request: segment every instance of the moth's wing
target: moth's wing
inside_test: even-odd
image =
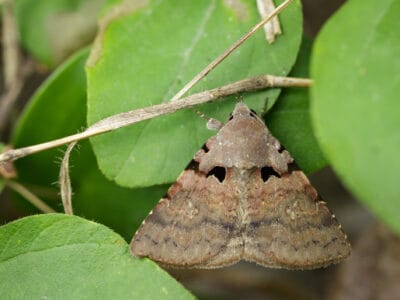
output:
[[[134,255],[141,257],[145,256],[164,265],[174,267],[215,268],[233,264],[240,260],[243,252],[243,244],[237,223],[237,198],[234,185],[228,180],[228,173],[222,183],[214,175],[207,176],[194,168],[185,170],[170,188],[167,194],[150,213],[136,233],[131,242],[131,250]]]
[[[281,176],[270,176],[266,182],[262,180],[260,170],[256,170],[252,186],[249,189],[247,208],[249,221],[245,229],[244,238],[245,247],[244,254],[244,259],[255,262],[266,267],[296,269],[311,269],[325,266],[338,262],[350,255],[350,245],[340,225],[327,207],[325,202],[321,201],[316,191],[311,185],[304,173],[299,170],[286,173]]]

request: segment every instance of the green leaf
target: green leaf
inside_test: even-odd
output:
[[[176,1],[155,0],[144,2],[134,2],[142,5],[127,5],[126,1],[114,6],[109,5],[100,22],[103,29],[97,38],[97,42],[91,54],[87,69],[88,81],[88,122],[91,124],[110,115],[167,101],[188,81],[256,23],[260,20],[255,1],[219,1],[213,0],[188,2],[183,0]],[[191,110],[184,110],[171,115],[157,118],[92,139],[92,144],[101,170],[109,178],[121,185],[130,187],[149,186],[173,181],[203,143],[214,133],[207,130],[204,121]],[[268,45],[262,30],[251,38],[190,91],[192,93],[220,86],[244,78],[266,73],[278,75],[287,75],[294,63],[301,39],[302,23],[300,2],[295,0],[280,16],[284,33],[273,45]],[[203,105],[197,108],[207,115],[225,121],[238,98],[234,96],[228,100],[214,104]],[[245,100],[252,108],[259,112],[263,109],[267,97],[272,105],[280,90],[275,89],[246,95]]]
[[[15,147],[21,147],[51,140],[75,133],[85,125],[86,105],[86,88],[84,66],[89,48],[78,53],[55,71],[52,75],[39,89],[32,98],[19,120],[18,125],[13,134],[13,143]],[[119,187],[114,183],[107,180],[99,171],[88,141],[80,143],[81,147],[72,153],[71,160],[71,176],[73,192],[73,205],[75,213],[100,222],[112,228],[129,240],[146,215],[165,192],[166,186],[157,186],[149,188],[133,190]],[[29,188],[37,195],[42,198],[54,208],[61,210],[61,201],[58,194],[57,187],[54,183],[58,181],[58,176],[60,165],[55,161],[63,155],[59,149],[53,149],[23,158],[15,162],[19,175],[20,182]],[[28,210],[19,203],[19,210]]]
[[[400,40],[398,32],[400,25],[400,2],[396,0],[375,1],[371,0],[353,0],[347,2],[326,25],[319,36],[313,49],[312,64],[312,76],[315,82],[312,89],[312,115],[317,137],[326,156],[347,187],[367,205],[376,215],[400,233],[400,194],[399,185],[400,163],[398,152],[400,145],[400,104],[399,100],[400,90]]]
[[[66,135],[74,134],[84,126],[85,122],[86,81],[83,69],[84,64],[87,58],[89,49],[85,49],[73,56],[55,71],[51,75],[39,88],[32,97],[20,117],[13,133],[12,142],[15,147],[20,147],[48,141],[56,138],[60,138]],[[20,176],[23,180],[28,179],[37,180],[40,184],[40,175],[37,179],[38,171],[42,165],[43,170],[46,170],[45,176],[49,178],[51,182],[57,181],[59,171],[55,167],[55,158],[61,156],[59,150],[53,149],[16,161],[17,168],[23,168],[24,172]],[[35,163],[40,161],[40,165]]]
[[[50,67],[54,67],[74,51],[91,42],[96,31],[96,15],[105,0],[15,0],[15,14],[17,23],[19,28],[21,41],[25,48],[40,62]]]
[[[49,214],[28,217],[0,227],[0,288],[3,299],[20,299],[24,298],[37,299],[167,299],[193,299],[192,295],[157,265],[146,259],[139,260],[130,254],[129,247],[121,237],[106,227],[77,217],[58,214]]]
[[[295,159],[297,164],[308,174],[328,165],[315,138],[311,124],[309,108],[309,88],[288,88],[283,91],[277,102],[265,117],[267,126],[273,134],[285,147]],[[312,42],[307,39],[303,39],[302,45],[296,63],[289,76],[298,77],[309,77],[309,64]]]

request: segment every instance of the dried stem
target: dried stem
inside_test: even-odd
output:
[[[18,99],[18,97],[24,85],[26,76],[30,74],[33,69],[33,64],[29,61],[20,69],[21,73],[17,80],[14,81],[5,91],[0,97],[0,135],[3,133],[9,121],[9,119],[12,114],[10,113],[14,107],[14,105]]]
[[[7,186],[24,197],[26,199],[33,205],[41,211],[45,213],[55,213],[56,211],[54,210],[43,201],[25,187],[22,185],[14,181],[8,180],[6,180],[6,186]]]
[[[73,215],[72,200],[72,190],[69,173],[69,159],[71,152],[73,148],[77,143],[78,142],[74,142],[70,144],[69,145],[64,155],[61,166],[60,173],[60,189],[62,201],[64,209],[65,214]]]
[[[273,17],[271,21],[267,22],[264,26],[264,30],[266,38],[266,39],[270,45],[271,44],[275,41],[276,36],[282,34],[282,32],[279,21],[278,17],[277,15]],[[275,6],[273,0],[257,0],[257,6],[260,16],[263,18],[267,17],[269,14],[275,10]]]
[[[23,64],[21,62],[21,55],[19,47],[19,38],[15,18],[13,12],[13,1],[3,1],[2,14],[2,33],[3,55],[3,68],[5,92],[0,98],[0,134],[3,132],[9,120],[10,112],[13,108],[16,101],[23,87],[26,76],[30,73],[33,68],[31,63]]]
[[[18,77],[18,72],[20,64],[20,53],[18,43],[18,34],[14,17],[13,12],[13,2],[9,1],[4,3],[2,14],[2,22],[3,28],[2,41],[4,49],[3,52],[3,61],[4,81],[6,89],[9,89],[14,82]]]
[[[219,56],[198,74],[189,82],[173,97],[172,97],[171,101],[175,101],[179,99],[191,88],[199,81],[203,78],[210,72],[227,57],[236,49],[243,43],[258,30],[261,28],[275,16],[282,11],[285,7],[289,5],[292,0],[287,0],[280,5],[269,15],[257,24],[248,32],[239,39],[230,47],[223,53]]]
[[[17,149],[12,149],[0,154],[0,163],[7,161],[12,161],[25,156],[45,150],[49,149],[104,133],[133,124],[140,121],[175,112],[177,110],[212,101],[223,97],[242,92],[247,92],[261,90],[267,88],[298,87],[309,87],[313,81],[308,79],[300,78],[281,77],[269,75],[263,75],[246,79],[214,89],[191,95],[178,101],[164,103],[122,113],[109,117],[98,122],[89,127],[83,132],[62,138],[40,144]]]

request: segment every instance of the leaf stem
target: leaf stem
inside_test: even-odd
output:
[[[42,200],[39,198],[25,187],[19,183],[10,180],[6,180],[5,182],[7,186],[22,196],[26,199],[34,206],[41,211],[45,213],[55,213],[56,211],[49,206]]]

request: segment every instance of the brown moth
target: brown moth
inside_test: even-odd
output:
[[[214,137],[210,138],[170,188],[165,196],[150,213],[136,233],[131,242],[131,250],[134,255],[140,257],[147,257],[165,266],[196,268],[218,268],[234,264],[241,260],[250,261],[270,268],[309,269],[323,267],[339,262],[350,255],[350,245],[340,225],[327,207],[302,171],[297,168],[292,157],[271,134],[261,119],[243,103],[239,102],[236,106],[229,120]]]

